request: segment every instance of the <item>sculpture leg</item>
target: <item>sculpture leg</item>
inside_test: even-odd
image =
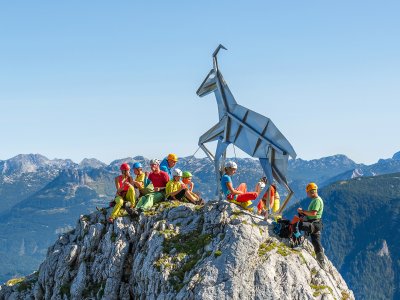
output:
[[[211,128],[199,138],[198,144],[200,147],[212,161],[214,161],[215,168],[217,179],[217,193],[221,194],[220,193],[220,188],[219,184],[220,180],[220,170],[221,156],[224,156],[226,148],[229,144],[221,142],[221,138],[223,138],[225,127],[225,118],[223,118],[215,125]],[[218,139],[218,142],[215,156],[206,148],[204,144],[208,142],[214,141]],[[219,195],[219,199],[221,199],[220,197]]]
[[[221,179],[221,163],[224,164],[226,150],[229,144],[230,143],[222,142],[222,140],[218,140],[218,142],[216,150],[215,158],[214,162],[216,175],[217,191],[216,190],[217,194],[219,200],[222,200],[221,187],[220,183]]]

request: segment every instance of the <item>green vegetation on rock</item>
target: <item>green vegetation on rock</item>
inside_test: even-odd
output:
[[[202,249],[211,242],[212,236],[209,234],[200,234],[197,230],[186,234],[170,235],[166,236],[163,242],[163,251],[164,255],[153,264],[158,270],[165,269],[171,269],[170,276],[170,282],[176,291],[180,290],[183,287],[185,274],[195,266],[202,257],[203,253]]]

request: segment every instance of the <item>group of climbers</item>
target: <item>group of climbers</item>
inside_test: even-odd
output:
[[[322,198],[318,194],[318,186],[314,183],[309,183],[306,187],[307,196],[311,201],[307,210],[300,208],[297,209],[298,215],[294,217],[290,223],[292,232],[294,227],[301,231],[305,232],[310,235],[312,244],[315,252],[317,261],[323,269],[325,265],[324,254],[321,242],[322,220],[321,221],[324,206]],[[225,165],[225,173],[221,179],[221,188],[225,196],[226,200],[239,205],[247,209],[263,190],[268,183],[266,177],[262,177],[257,184],[254,192],[248,192],[245,183],[240,183],[236,190],[233,186],[231,176],[237,172],[237,164],[232,161],[227,161]],[[280,198],[274,183],[271,183],[264,194],[257,206],[258,213],[266,217],[270,209],[274,214],[279,210],[280,202]]]
[[[133,169],[136,176],[134,180],[130,174],[130,166],[126,162],[120,165],[121,174],[115,178],[116,194],[115,198],[112,202],[113,209],[107,222],[113,223],[116,218],[129,214],[134,217],[139,215],[142,212],[148,210],[154,205],[164,200],[164,199],[186,201],[196,204],[205,204],[200,196],[193,192],[192,174],[187,171],[183,172],[178,168],[173,169],[178,160],[176,154],[170,154],[161,162],[157,159],[150,160],[150,166],[151,172],[148,174],[143,171],[143,167],[141,163],[137,162],[133,164]]]
[[[256,185],[254,192],[248,192],[246,183],[240,183],[237,188],[233,188],[231,176],[235,174],[237,170],[237,164],[232,161],[227,161],[224,168],[225,172],[221,179],[221,188],[227,200],[240,206],[246,209],[250,207],[252,203],[264,189],[267,183],[267,178],[263,176]],[[278,211],[280,204],[279,195],[276,189],[276,186],[273,182],[267,189],[257,206],[257,210],[260,215],[267,217],[269,209],[274,213]]]
[[[150,160],[151,173],[143,172],[143,165],[139,162],[133,163],[133,171],[136,177],[132,178],[129,164],[125,163],[120,165],[121,174],[115,178],[116,194],[113,204],[113,209],[108,220],[112,224],[116,218],[128,214],[134,217],[149,209],[154,205],[165,200],[175,200],[199,204],[205,204],[199,194],[193,192],[192,174],[188,171],[183,172],[175,166],[179,158],[174,154],[170,154],[161,162],[157,159]],[[238,167],[234,161],[226,161],[224,170],[224,174],[221,178],[221,188],[226,200],[248,210],[252,203],[265,188],[267,184],[270,184],[257,206],[257,213],[267,218],[269,210],[275,213],[279,210],[280,203],[279,194],[274,183],[268,183],[267,177],[262,177],[256,185],[254,192],[248,192],[246,183],[240,183],[238,187],[234,189],[231,176],[236,173]],[[323,201],[318,194],[318,186],[314,183],[309,183],[306,188],[307,196],[311,201],[307,210],[297,208],[298,216],[294,217],[290,223],[290,227],[310,234],[318,263],[324,268],[324,255],[321,241]]]

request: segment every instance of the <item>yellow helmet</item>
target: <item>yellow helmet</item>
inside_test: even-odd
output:
[[[312,190],[317,190],[318,188],[318,187],[314,182],[310,182],[312,183],[307,184],[306,188],[306,192],[308,192]]]
[[[167,160],[171,160],[175,162],[179,161],[178,160],[178,158],[176,154],[171,153],[171,154],[168,155]]]

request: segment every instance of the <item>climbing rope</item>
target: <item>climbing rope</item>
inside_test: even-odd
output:
[[[233,148],[234,152],[235,161],[237,162],[237,158],[235,145],[232,143]],[[239,183],[243,182],[241,180],[240,172],[238,172],[237,176],[238,174],[238,179]]]
[[[196,151],[195,151],[193,155],[190,156],[190,158],[187,163],[190,163],[193,158],[200,148],[200,146],[199,146]]]

